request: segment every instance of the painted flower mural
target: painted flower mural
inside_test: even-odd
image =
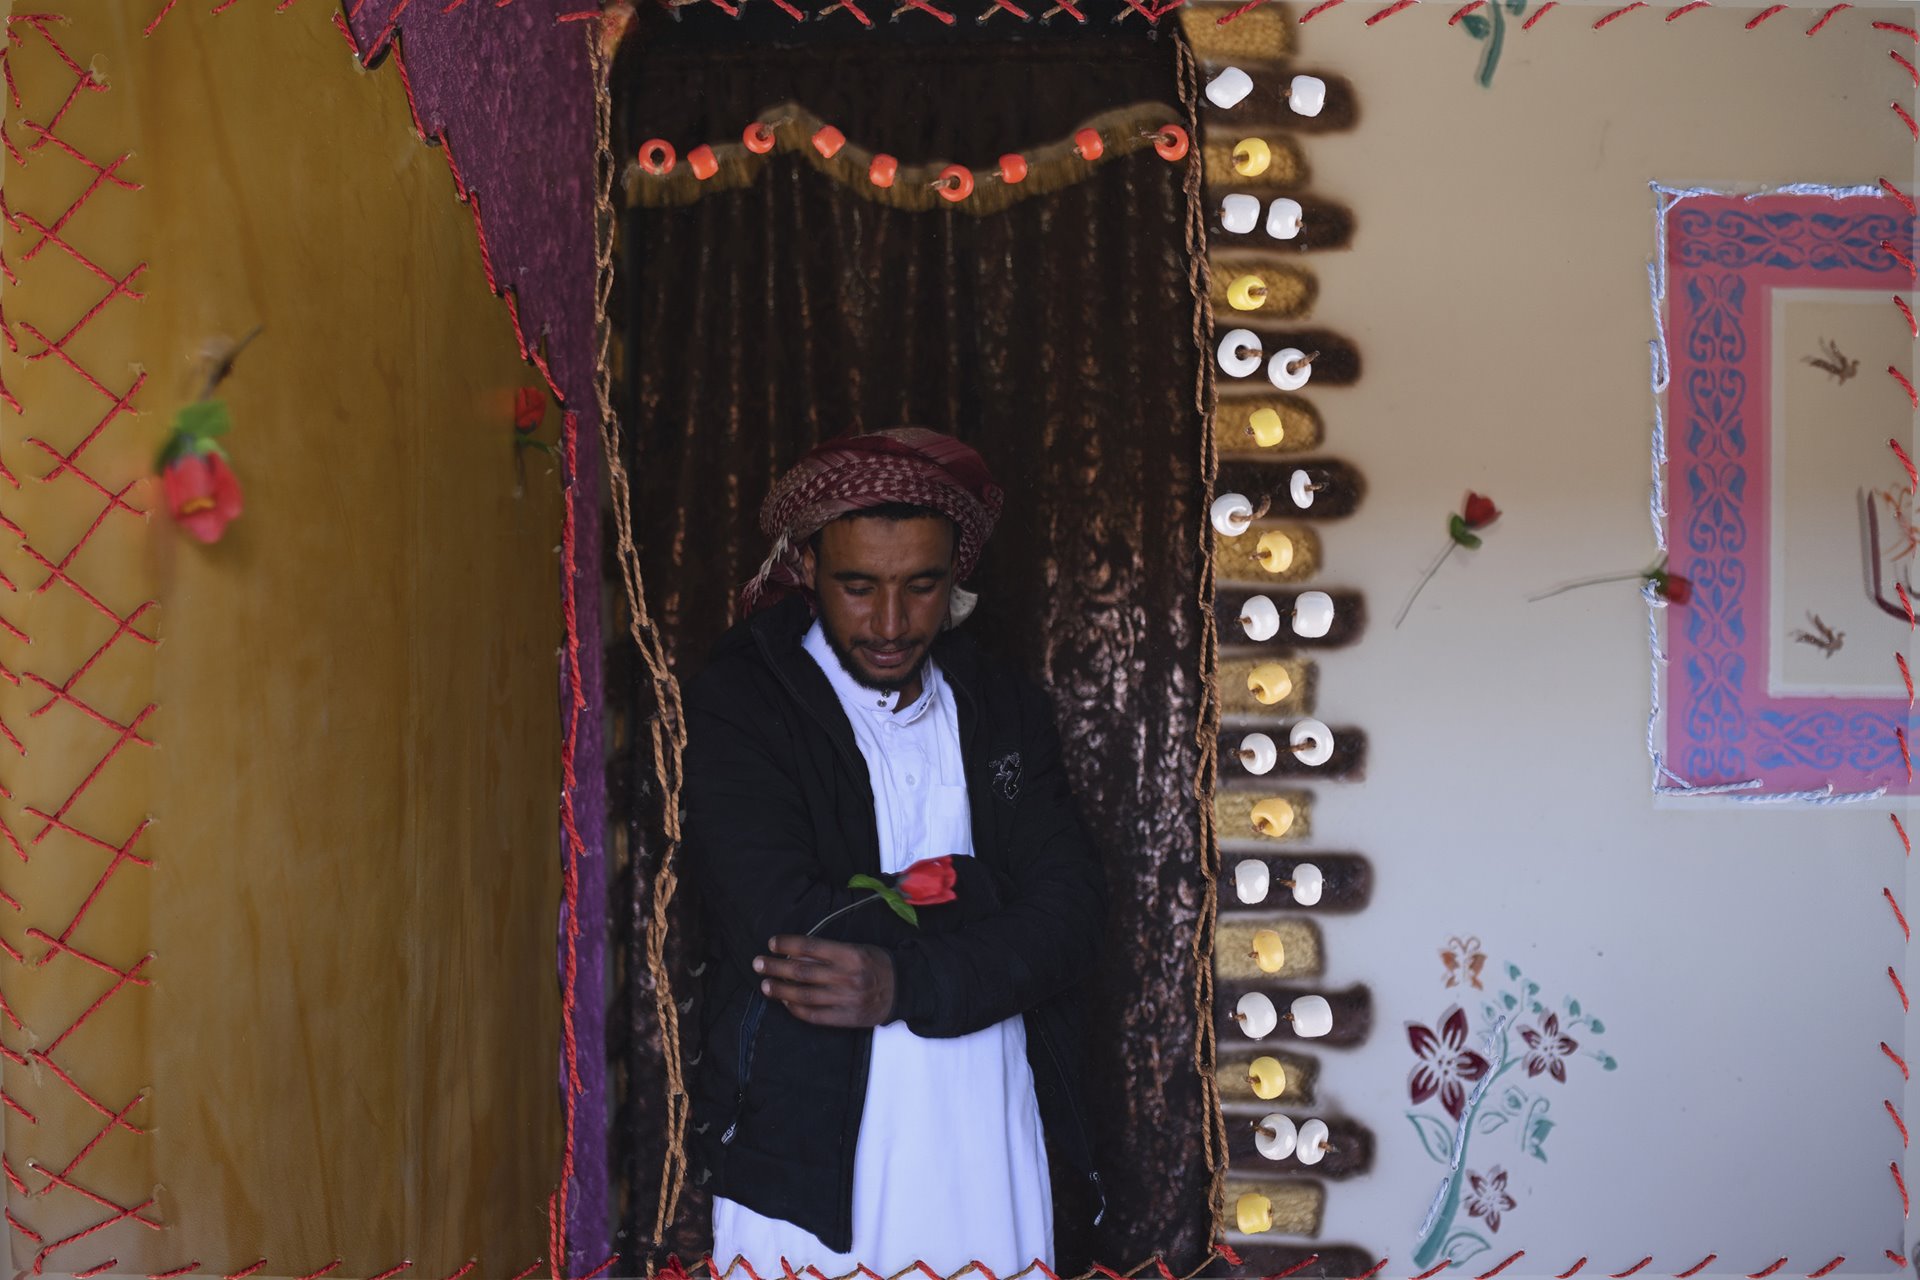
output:
[[[1455,1120],[1460,1119],[1466,1105],[1466,1084],[1482,1079],[1488,1069],[1487,1059],[1467,1047],[1468,1020],[1461,1006],[1455,1005],[1442,1014],[1439,1033],[1421,1024],[1408,1024],[1409,1040],[1419,1061],[1409,1074],[1410,1097],[1416,1107],[1437,1095],[1442,1106]]]
[[[1560,1033],[1557,1013],[1547,1013],[1540,1020],[1538,1026],[1522,1026],[1520,1034],[1529,1051],[1525,1059],[1528,1076],[1535,1077],[1547,1071],[1556,1080],[1564,1083],[1566,1079],[1566,1057],[1578,1048],[1577,1042]]]
[[[1616,1069],[1617,1061],[1592,1043],[1607,1028],[1570,996],[1552,1008],[1540,999],[1540,985],[1526,978],[1516,964],[1505,965],[1506,988],[1488,993],[1476,1028],[1461,1005],[1447,1007],[1433,1027],[1409,1022],[1408,1039],[1417,1060],[1408,1076],[1410,1099],[1415,1109],[1437,1102],[1439,1110],[1413,1109],[1406,1114],[1427,1154],[1446,1168],[1442,1188],[1422,1229],[1414,1261],[1423,1270],[1443,1257],[1458,1264],[1492,1246],[1475,1226],[1497,1233],[1504,1216],[1518,1209],[1522,1181],[1500,1163],[1480,1171],[1466,1167],[1467,1148],[1475,1141],[1513,1144],[1521,1154],[1546,1163],[1545,1143],[1555,1127],[1548,1092],[1570,1083],[1569,1065],[1579,1058],[1593,1059],[1604,1072]],[[1444,986],[1458,989],[1468,968],[1463,955],[1478,953],[1478,938],[1463,943],[1456,936],[1441,951]],[[1522,1065],[1526,1082],[1501,1080]]]
[[[1495,1165],[1485,1175],[1470,1171],[1468,1175],[1469,1192],[1466,1198],[1468,1216],[1484,1218],[1490,1231],[1498,1232],[1502,1213],[1517,1208],[1517,1202],[1507,1191],[1507,1174],[1502,1167]]]

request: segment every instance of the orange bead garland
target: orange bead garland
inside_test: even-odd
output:
[[[939,178],[933,185],[942,197],[950,202],[958,202],[965,199],[973,193],[975,183],[972,171],[964,166],[954,164],[943,169]]]
[[[1189,135],[1180,125],[1168,123],[1154,137],[1154,149],[1161,158],[1171,162],[1185,159],[1190,147]]]
[[[703,144],[689,151],[686,157],[687,164],[697,179],[704,181],[714,176],[718,171],[718,160],[710,146]]]
[[[883,153],[875,154],[870,163],[868,173],[870,182],[875,186],[881,188],[889,188],[893,186],[898,172],[898,162],[895,157]]]
[[[762,122],[756,121],[747,125],[742,135],[742,142],[750,152],[757,154],[766,154],[772,150],[775,144],[775,138],[771,129]]]
[[[824,158],[830,159],[844,147],[846,140],[842,132],[832,125],[825,125],[814,134],[811,140],[813,147]]]
[[[675,150],[669,142],[659,138],[651,138],[644,142],[639,149],[638,162],[642,170],[652,175],[659,176],[669,173],[674,167],[676,160]]]
[[[1075,149],[1082,159],[1089,162],[1099,159],[1104,151],[1104,143],[1098,131],[1091,128],[1082,128],[1074,134]]]
[[[1026,178],[1028,173],[1028,164],[1024,156],[1017,153],[1009,153],[999,158],[997,172],[1001,181],[1008,184],[1018,184]]]

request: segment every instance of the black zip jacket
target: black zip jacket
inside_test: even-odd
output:
[[[805,601],[793,597],[738,624],[719,641],[709,666],[686,690],[686,861],[703,897],[709,938],[702,1034],[693,1087],[692,1126],[697,1160],[711,1175],[708,1188],[763,1214],[802,1226],[835,1251],[851,1250],[854,1156],[866,1090],[872,1032],[808,1025],[760,994],[751,963],[777,934],[799,934],[867,892],[846,888],[850,876],[880,874],[879,839],[868,771],[836,693],[800,643],[813,618]],[[882,946],[894,959],[896,1017],[924,1037],[958,1037],[1022,1013],[1038,1102],[1052,1157],[1091,1179],[1096,1214],[1105,1211],[1081,1097],[1081,1010],[1102,930],[1104,882],[1062,769],[1058,736],[1044,695],[953,631],[936,640],[933,653],[956,697],[975,856],[957,859],[957,902],[919,909],[918,929],[877,903],[839,918],[818,936]],[[943,1081],[927,1080],[926,1105],[941,1107]]]

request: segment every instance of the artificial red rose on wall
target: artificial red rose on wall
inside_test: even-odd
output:
[[[216,543],[224,535],[227,525],[243,513],[242,489],[217,438],[228,433],[232,424],[223,401],[202,399],[184,407],[174,417],[172,429],[157,461],[169,515],[191,535],[204,544]]]

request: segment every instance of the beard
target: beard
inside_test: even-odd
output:
[[[832,629],[823,623],[821,630],[835,656],[846,673],[857,683],[866,688],[883,693],[898,693],[913,685],[923,673],[930,651],[923,651],[919,659],[908,668],[885,678],[878,678],[868,673]]]

